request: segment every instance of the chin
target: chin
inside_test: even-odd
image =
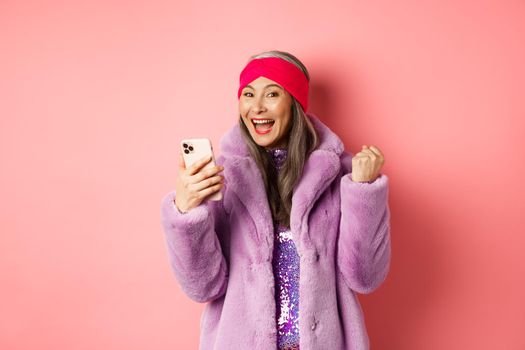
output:
[[[268,141],[260,140],[257,136],[259,135],[252,135],[252,139],[258,146],[266,148],[271,146],[273,143],[272,141]]]
[[[268,148],[282,148],[287,146],[285,145],[281,145],[281,142],[276,142],[275,140],[263,141],[257,141],[257,139],[254,139],[254,142],[261,147]]]

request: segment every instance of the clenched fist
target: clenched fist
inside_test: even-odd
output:
[[[352,158],[352,171],[351,175],[352,181],[357,182],[372,182],[379,176],[381,168],[385,161],[384,156],[378,148],[374,146],[369,146],[363,145],[363,149]]]

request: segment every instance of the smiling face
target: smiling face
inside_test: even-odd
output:
[[[243,88],[239,101],[239,112],[245,125],[249,131],[251,136],[255,143],[262,147],[269,148],[282,148],[287,146],[288,133],[291,125],[291,113],[292,98],[290,94],[274,81],[264,77],[259,77]]]

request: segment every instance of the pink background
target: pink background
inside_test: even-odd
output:
[[[175,186],[177,144],[182,137],[209,136],[218,150],[220,136],[236,122],[238,74],[251,54],[271,49],[290,51],[304,61],[312,75],[311,110],[340,135],[349,151],[356,152],[362,144],[377,144],[387,157],[383,171],[390,177],[393,253],[391,271],[385,284],[375,293],[361,297],[373,349],[419,350],[424,349],[525,349],[525,263],[522,252],[524,247],[525,73],[525,3],[521,1],[324,1],[309,5],[301,1],[230,2],[150,1],[31,2],[10,0],[0,2],[0,274],[0,349],[197,349],[201,305],[191,301],[181,291],[169,268],[160,221],[160,199]]]

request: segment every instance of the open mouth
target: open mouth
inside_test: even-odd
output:
[[[261,135],[269,133],[272,129],[273,126],[276,120],[259,118],[254,118],[252,119],[251,120],[253,125],[256,133],[261,134]]]

